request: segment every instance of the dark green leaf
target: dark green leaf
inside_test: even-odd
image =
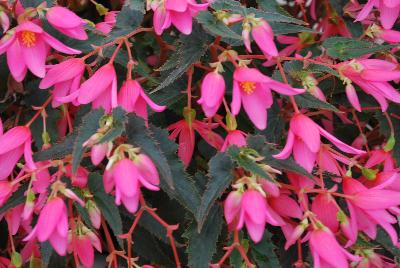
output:
[[[0,207],[0,214],[1,214],[9,210],[10,209],[15,207],[25,202],[26,198],[24,194],[28,188],[28,184],[23,184],[25,185],[20,186],[18,190],[13,193],[10,198],[6,201],[4,205]]]
[[[223,38],[242,40],[242,37],[232,30],[222,22],[218,20],[215,16],[208,11],[202,11],[204,12],[199,13],[197,17],[196,17],[198,22],[205,28],[205,30],[215,36],[220,36]]]
[[[261,177],[272,181],[273,180],[270,175],[265,172],[255,161],[249,158],[244,154],[242,153],[241,149],[236,146],[230,146],[227,151],[228,153],[235,162],[241,167],[255,175],[257,175]]]
[[[279,260],[276,254],[276,247],[271,239],[272,235],[267,229],[264,233],[263,239],[258,243],[256,244],[252,242],[251,243],[250,247],[251,251],[251,254],[256,262],[258,267],[272,267],[277,268],[281,267]]]
[[[178,57],[174,56],[174,61],[176,61],[176,67],[172,70],[168,71],[168,73],[164,74],[164,79],[158,87],[151,92],[153,93],[163,89],[171,84],[183,75],[190,66],[200,60],[200,58],[204,55],[208,48],[210,40],[210,36],[203,31],[200,26],[195,24],[193,28],[192,34],[188,36],[184,35],[180,37],[181,44],[175,53],[177,53]]]
[[[122,222],[120,214],[117,206],[115,205],[113,197],[105,192],[103,188],[103,183],[102,176],[98,173],[91,173],[89,176],[88,185],[90,190],[94,197],[94,201],[99,208],[104,218],[111,228],[116,236],[122,234]],[[122,240],[118,239],[120,246],[123,247]]]
[[[47,241],[46,241],[40,244],[40,251],[42,264],[42,268],[47,268],[50,262],[50,260],[54,252],[53,248],[49,242]]]
[[[299,95],[296,95],[295,98],[296,102],[300,107],[305,108],[310,108],[317,109],[328,110],[336,112],[340,112],[336,107],[327,102],[322,101],[311,94],[307,92],[304,93]]]
[[[337,37],[331,37],[324,41],[322,45],[326,49],[329,56],[336,59],[345,60],[359,57],[368,54],[388,50],[394,47],[393,45],[382,45],[366,41],[358,40],[350,38],[335,36]]]
[[[227,154],[219,153],[209,161],[209,173],[210,179],[206,189],[203,195],[201,200],[201,204],[197,212],[196,216],[198,224],[198,229],[200,232],[206,220],[210,210],[214,204],[216,200],[220,197],[229,186],[233,178],[233,171],[234,165],[232,160]]]
[[[209,214],[206,220],[200,233],[199,233],[197,229],[197,225],[194,221],[189,227],[186,231],[184,236],[188,238],[188,245],[187,250],[189,261],[188,266],[194,268],[199,268],[208,267],[213,255],[216,251],[216,245],[219,236],[221,232],[223,222],[222,211],[218,205],[214,205],[211,209]]]
[[[75,173],[80,163],[83,154],[85,150],[85,148],[83,145],[92,135],[96,133],[99,127],[99,122],[104,114],[104,110],[100,109],[95,109],[97,110],[93,110],[84,116],[81,124],[77,131],[77,136],[74,142],[72,156],[72,165],[73,173]]]

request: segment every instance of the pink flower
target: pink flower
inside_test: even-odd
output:
[[[0,43],[0,54],[7,52],[7,62],[11,73],[15,80],[19,82],[23,80],[26,74],[28,69],[35,75],[42,78],[45,76],[45,63],[51,47],[60,52],[68,54],[77,54],[82,53],[65,45],[47,33],[38,25],[29,21],[24,21],[15,28],[7,32],[7,33],[2,39]]]
[[[259,129],[265,129],[267,124],[267,108],[271,107],[273,100],[271,90],[273,90],[279,93],[287,95],[296,95],[304,92],[304,89],[297,89],[283,83],[274,80],[264,75],[258,70],[254,68],[238,67],[234,73],[234,77],[231,108],[234,115],[238,114],[242,104],[251,121]]]
[[[115,202],[118,206],[122,203],[129,212],[134,213],[137,211],[139,203],[140,191],[140,187],[143,186],[148,189],[154,191],[159,191],[158,185],[159,183],[158,172],[156,175],[153,169],[155,169],[154,165],[151,167],[148,160],[142,157],[138,160],[138,164],[126,158],[119,161],[112,167],[111,174],[107,174],[108,178],[104,180],[113,180],[111,186],[115,184]],[[110,185],[105,186],[106,190],[110,190]]]
[[[334,198],[331,194],[328,193],[324,194],[318,194],[315,198],[312,203],[312,212],[316,214],[317,218],[335,234],[339,229],[339,222],[337,218],[337,215],[340,209]]]
[[[117,14],[118,16],[118,11],[110,11],[109,13],[108,11],[104,18],[104,22],[97,23],[95,26],[95,28],[102,32],[106,34],[109,34],[114,26],[115,26],[117,19],[116,21]]]
[[[195,0],[161,0],[152,2],[151,7],[154,12],[153,21],[154,28],[156,33],[160,35],[168,28],[173,24],[178,30],[184,34],[189,35],[192,31],[192,17],[196,16],[199,12],[207,9],[209,3],[197,4]]]
[[[268,22],[263,19],[253,19],[253,28],[248,23],[244,23],[243,31],[242,34],[246,48],[250,52],[252,52],[250,42],[249,32],[249,28],[251,27],[251,33],[256,43],[266,57],[270,56],[274,57],[278,56],[278,51],[274,42],[274,35],[271,27]]]
[[[161,112],[165,110],[166,106],[160,106],[154,103],[146,94],[138,81],[129,79],[124,82],[118,94],[118,104],[128,112],[135,112],[139,116],[145,119],[146,123],[148,119],[147,104],[153,110],[157,112]]]
[[[280,159],[285,159],[289,157],[292,152],[297,163],[304,167],[307,171],[311,172],[321,145],[321,135],[330,141],[343,152],[354,154],[362,154],[366,152],[356,149],[342,142],[318,125],[305,115],[301,114],[295,114],[290,121],[290,127],[286,144],[282,151],[273,157]]]
[[[117,95],[117,78],[116,73],[114,67],[112,63],[109,63],[99,68],[92,76],[81,85],[77,92],[77,101],[81,104],[85,104],[92,103],[92,106],[94,109],[102,107],[107,113],[111,111],[111,109],[118,106]]]
[[[355,226],[351,226],[367,234],[371,239],[375,239],[377,231],[375,226],[379,224],[389,235],[394,245],[398,245],[398,235],[396,229],[391,225],[397,223],[397,219],[386,210],[398,207],[400,204],[400,192],[392,190],[386,190],[382,189],[378,186],[369,189],[360,182],[354,179],[346,177],[343,181],[343,190],[346,195],[352,196],[346,200],[351,216],[356,221]]]
[[[80,40],[84,40],[89,39],[84,29],[84,25],[86,25],[86,22],[78,16],[75,13],[64,7],[59,6],[55,6],[48,9],[46,16],[49,23],[56,29],[62,33],[70,37]]]
[[[189,165],[194,151],[195,141],[195,131],[199,133],[202,138],[209,144],[218,150],[222,147],[223,139],[217,134],[211,130],[215,128],[219,125],[217,124],[208,124],[194,119],[195,118],[188,120],[181,120],[175,123],[168,126],[168,130],[172,131],[168,138],[172,139],[176,139],[179,135],[179,140],[178,155],[181,159],[185,166]]]
[[[14,188],[12,183],[8,181],[0,181],[0,206],[2,206],[8,199],[11,195],[13,191],[13,187]]]
[[[79,89],[81,80],[85,69],[85,64],[83,60],[79,58],[72,58],[64,61],[58,64],[50,66],[50,69],[40,83],[38,88],[45,89],[54,86],[52,93],[53,94],[52,105],[53,107],[57,107],[66,102],[70,101],[68,96],[74,93]],[[75,100],[74,104],[78,104]]]
[[[94,261],[94,251],[93,246],[98,252],[102,252],[101,243],[98,237],[91,231],[85,227],[83,227],[83,234],[77,234],[69,235],[72,237],[71,242],[71,246],[68,251],[70,252],[75,251],[78,256],[82,264],[85,268],[89,268],[93,267]]]
[[[232,145],[237,145],[235,146],[241,147],[246,146],[247,142],[246,141],[246,134],[243,132],[239,130],[231,130],[225,138],[225,140],[220,150],[222,151],[220,152],[225,152],[228,147]]]
[[[82,188],[86,187],[88,179],[89,173],[89,171],[85,168],[81,166],[78,167],[75,174],[72,173],[72,165],[69,165],[65,166],[65,176],[69,177],[71,180],[72,185],[76,187]]]
[[[399,16],[400,12],[400,2],[398,1],[384,0],[368,0],[368,1],[363,7],[356,19],[356,21],[361,21],[367,18],[369,14],[372,10],[374,6],[378,8],[380,12],[380,20],[382,24],[382,26],[386,29],[391,29]]]
[[[225,90],[225,81],[222,75],[217,72],[209,72],[204,78],[202,82],[201,89],[201,98],[197,102],[201,105],[206,117],[213,117],[218,110],[222,102],[224,96]]]
[[[101,212],[100,210],[94,201],[90,200],[89,199],[86,203],[86,208],[87,208],[91,223],[94,228],[99,229],[101,225]]]
[[[351,254],[342,248],[340,244],[336,240],[333,233],[326,227],[322,227],[322,228],[314,230],[310,232],[310,248],[313,258],[313,262],[315,267],[327,267],[344,268],[348,268],[349,266],[348,260],[355,261],[360,259],[356,256]]]
[[[0,129],[0,180],[6,179],[12,172],[16,164],[23,154],[24,156],[27,168],[31,170],[36,169],[36,166],[32,158],[31,141],[31,133],[29,128],[24,126],[18,126],[13,128],[2,134],[3,129],[1,124]]]
[[[224,203],[224,214],[228,225],[237,230],[241,230],[245,224],[247,229],[247,230],[252,240],[257,243],[261,240],[264,233],[266,221],[272,225],[279,226],[285,225],[280,217],[270,208],[261,193],[255,190],[247,190],[243,193],[238,191],[230,192]]]
[[[96,166],[100,164],[109,152],[109,147],[108,143],[104,143],[100,144],[96,144],[92,146],[91,151],[91,160],[93,164],[94,165]]]
[[[48,201],[41,211],[36,225],[30,233],[23,241],[27,241],[36,238],[41,242],[49,240],[50,243],[54,249],[58,254],[63,256],[66,254],[68,241],[68,222],[67,209],[65,205],[64,200],[59,197],[54,197]]]
[[[395,80],[400,78],[400,71],[397,70],[397,64],[382,60],[376,59],[361,59],[341,63],[337,65],[338,70],[343,77],[342,79],[347,83],[346,92],[349,100],[357,110],[361,110],[358,99],[354,89],[350,84],[352,81],[368,94],[372,95],[380,105],[383,111],[386,111],[388,104],[387,99],[400,104],[400,93],[387,82],[390,81]]]

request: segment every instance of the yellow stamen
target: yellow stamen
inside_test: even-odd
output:
[[[240,87],[245,93],[249,95],[253,93],[253,92],[256,88],[256,83],[254,82],[248,81],[244,81],[246,82],[240,82]]]
[[[24,46],[29,47],[27,48],[34,46],[36,42],[36,33],[29,31],[23,31],[21,34],[21,40]]]

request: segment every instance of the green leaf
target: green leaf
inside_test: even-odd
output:
[[[111,228],[115,236],[122,234],[122,222],[120,214],[118,208],[114,202],[114,198],[106,193],[103,188],[103,181],[102,176],[98,173],[90,173],[88,181],[88,186],[90,190],[93,195],[94,200],[96,204],[99,208],[104,218]],[[123,246],[122,240],[118,238],[118,242],[122,248]]]
[[[274,35],[282,35],[286,34],[304,32],[315,33],[316,31],[310,28],[305,27],[303,26],[285,23],[279,22],[271,22],[269,23],[273,31]]]
[[[189,261],[188,266],[194,268],[199,268],[208,267],[213,255],[216,251],[216,245],[217,241],[222,229],[223,222],[222,210],[216,203],[211,209],[209,214],[202,228],[201,232],[198,232],[196,223],[192,221],[192,223],[186,231],[184,236],[188,239],[188,244],[187,249],[188,257]]]
[[[281,170],[292,172],[305,176],[313,180],[313,176],[302,167],[297,164],[292,158],[290,158],[283,160],[277,159],[272,156],[280,152],[271,145],[266,143],[265,138],[261,136],[254,136],[248,135],[247,141],[248,147],[252,148],[258,152],[264,157],[263,162],[267,164],[276,169]]]
[[[49,242],[47,241],[46,241],[40,244],[40,251],[42,264],[42,268],[47,268],[50,262],[50,260],[54,252],[53,248]]]
[[[266,129],[261,131],[257,129],[257,134],[261,134],[261,135],[265,136],[266,140],[271,143],[279,143],[281,140],[283,132],[285,128],[285,122],[281,114],[281,110],[277,102],[274,102],[271,108],[267,110],[268,114],[267,119],[268,117],[268,122],[267,127]]]
[[[219,153],[209,161],[209,173],[210,179],[208,183],[205,191],[202,196],[201,203],[196,216],[198,224],[198,230],[201,231],[204,224],[211,209],[215,202],[224,192],[230,185],[232,181],[233,177],[233,170],[234,166],[233,161],[227,154]]]
[[[391,49],[396,46],[392,45],[382,45],[371,42],[353,39],[351,38],[341,37],[335,36],[337,37],[331,37],[324,41],[322,45],[326,49],[329,56],[336,59],[345,60],[359,57],[367,54],[379,52]]]
[[[302,108],[308,108],[319,109],[328,110],[336,112],[341,112],[336,107],[327,102],[322,101],[314,96],[308,92],[305,92],[305,93],[298,95],[295,96],[296,103]]]
[[[28,184],[23,184],[25,185],[20,186],[18,190],[14,192],[11,196],[0,208],[0,214],[1,214],[25,202],[26,198],[24,194],[28,188]]]
[[[37,161],[42,161],[51,159],[55,160],[58,159],[62,159],[66,156],[72,153],[72,151],[73,145],[77,136],[75,132],[74,134],[68,135],[62,142],[58,143],[52,145],[52,147],[46,150],[42,151],[40,151],[34,154],[34,159]]]
[[[108,142],[113,140],[122,135],[122,134],[125,130],[125,125],[127,122],[127,113],[120,107],[116,107],[112,112],[113,121],[111,129],[105,133],[105,135],[100,139],[99,144]]]
[[[265,230],[263,238],[260,242],[256,244],[252,242],[251,243],[250,247],[251,251],[251,255],[252,255],[258,267],[272,267],[277,268],[281,267],[279,260],[276,253],[277,248],[273,243],[272,239],[272,235],[269,231]]]
[[[202,11],[204,12],[200,12],[196,18],[199,23],[205,28],[205,30],[215,36],[220,36],[223,38],[233,39],[238,40],[242,40],[242,37],[232,30],[229,27],[219,20],[212,14],[208,11]]]
[[[157,142],[160,148],[167,160],[167,163],[170,168],[172,175],[174,189],[172,189],[165,184],[161,184],[162,189],[172,198],[178,201],[181,205],[187,209],[194,215],[195,215],[200,204],[200,196],[197,189],[195,184],[190,176],[186,173],[182,162],[178,157],[176,152],[178,147],[176,143],[169,139],[167,131],[154,126],[150,125],[149,129],[152,131],[154,138]]]
[[[172,58],[177,62],[174,69],[169,71],[163,75],[164,79],[158,87],[154,89],[151,93],[157,92],[163,89],[171,84],[183,75],[190,66],[200,60],[200,59],[206,52],[209,46],[210,36],[203,31],[200,26],[195,24],[191,35],[181,35],[180,40],[181,44],[175,53],[179,55]],[[165,64],[169,64],[168,62]]]
[[[235,162],[241,167],[255,175],[256,175],[265,179],[267,179],[273,181],[273,180],[270,175],[263,170],[255,161],[249,158],[244,154],[242,153],[241,149],[236,146],[230,146],[227,151],[228,153]]]
[[[381,246],[392,254],[392,255],[396,256],[400,256],[400,250],[397,246],[393,245],[393,244],[389,236],[383,229],[379,227],[378,230],[377,236],[375,241],[381,245],[383,245]]]
[[[119,12],[117,16],[117,20],[115,25],[113,29],[110,34],[110,37],[105,40],[106,42],[113,41],[117,37],[125,35],[133,31],[138,28],[141,24],[143,20],[144,14],[144,7],[143,3],[144,2],[140,3],[136,0],[132,0],[125,3],[125,4]]]
[[[92,135],[96,133],[99,127],[99,122],[104,114],[104,109],[97,109],[91,111],[82,118],[82,122],[77,131],[77,136],[74,142],[72,154],[72,167],[73,173],[75,173],[80,163],[83,154],[85,150],[85,148],[83,145]]]

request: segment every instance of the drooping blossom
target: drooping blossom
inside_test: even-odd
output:
[[[178,155],[181,159],[185,166],[188,166],[191,160],[194,151],[195,141],[195,134],[196,132],[209,144],[218,150],[220,150],[224,142],[222,138],[211,130],[219,126],[216,124],[209,124],[199,121],[195,119],[195,115],[189,112],[185,114],[185,119],[179,121],[168,126],[168,130],[172,131],[168,138],[173,139],[179,138]]]
[[[62,33],[68,36],[78,40],[84,40],[88,39],[87,33],[85,31],[84,27],[86,23],[83,19],[76,15],[75,13],[64,7],[58,6],[54,6],[49,8],[46,14],[46,17],[49,23],[56,29]]]
[[[93,164],[94,165],[96,166],[100,164],[109,152],[110,151],[109,144],[107,143],[103,143],[101,144],[96,144],[92,146],[91,151],[91,160]]]
[[[280,159],[286,159],[293,153],[294,159],[309,172],[311,172],[321,147],[321,135],[327,139],[343,152],[354,154],[362,154],[366,152],[356,149],[344,143],[325,130],[305,115],[299,113],[293,116],[290,122],[290,127],[286,144],[282,151],[273,157]]]
[[[222,75],[217,72],[209,72],[204,78],[202,82],[201,89],[201,98],[197,102],[201,105],[206,117],[213,117],[218,110],[222,102],[225,92],[225,81]]]
[[[370,13],[374,7],[378,8],[380,12],[380,21],[382,25],[385,29],[391,29],[395,23],[399,16],[400,12],[400,2],[396,0],[392,1],[388,0],[368,0],[359,13],[355,21],[362,21],[367,18]]]
[[[111,111],[111,109],[118,106],[117,89],[117,76],[114,67],[112,63],[107,63],[98,69],[89,79],[82,83],[82,84],[76,93],[71,93],[77,95],[77,102],[81,104],[85,104],[92,103],[92,106],[94,109],[99,108],[103,108],[107,113]]]
[[[241,147],[246,146],[247,142],[246,141],[246,135],[244,132],[234,129],[236,130],[230,130],[225,138],[224,142],[220,150],[222,151],[220,152],[225,152],[228,147],[232,145],[237,145],[235,146]]]
[[[336,240],[334,235],[330,229],[324,226],[311,230],[309,244],[313,259],[313,263],[315,267],[324,267],[349,268],[349,261],[357,261],[360,259],[356,256],[351,254],[344,249]]]
[[[373,96],[380,105],[383,111],[386,111],[388,104],[388,100],[398,103],[400,103],[400,93],[388,82],[400,78],[400,71],[397,70],[397,64],[392,63],[384,60],[374,59],[357,59],[337,64],[338,70],[342,76],[345,83],[347,84],[346,91],[349,101],[353,104],[354,108],[360,111],[359,103],[357,95],[351,83],[352,82],[358,85],[366,93]]]
[[[11,73],[15,80],[19,82],[23,80],[26,74],[28,69],[36,76],[42,78],[45,76],[45,65],[46,59],[50,51],[50,47],[60,52],[67,54],[77,54],[82,53],[65,45],[44,31],[41,26],[30,21],[25,21],[7,32],[0,42],[0,55],[7,52],[7,62]]]
[[[89,171],[85,168],[81,166],[78,167],[75,173],[72,172],[72,165],[67,165],[63,168],[65,168],[65,176],[66,176],[71,179],[71,182],[73,186],[77,187],[82,188],[86,187],[88,181]]]
[[[89,217],[93,227],[97,229],[99,229],[101,225],[101,211],[93,200],[88,200],[86,203],[86,207],[88,211]]]
[[[76,94],[77,90],[79,89],[81,80],[85,69],[85,65],[84,61],[80,58],[72,58],[64,61],[58,64],[50,66],[45,76],[41,81],[38,88],[45,89],[53,86],[52,95],[53,93],[52,106],[57,107],[66,102],[72,101],[74,105],[78,105],[75,98],[69,100],[68,96]]]
[[[115,25],[117,21],[116,18],[118,14],[118,11],[108,11],[104,18],[104,21],[96,24],[95,27],[97,29],[105,34],[109,34]]]
[[[6,179],[12,172],[16,164],[23,154],[26,164],[26,168],[32,170],[36,169],[36,166],[34,162],[32,157],[31,140],[31,132],[29,128],[25,126],[18,126],[13,128],[9,130],[3,134],[3,129],[0,121],[0,180]]]
[[[388,210],[399,213],[399,209],[395,210],[400,204],[400,191],[382,189],[379,185],[369,189],[360,182],[352,178],[346,177],[343,181],[343,190],[346,195],[352,196],[346,199],[346,201],[350,212],[350,216],[355,219],[354,228],[362,231],[372,239],[375,239],[377,234],[377,225],[380,225],[389,235],[394,245],[399,244],[397,231],[392,225],[397,223],[397,218],[388,212]]]
[[[372,38],[374,38],[379,39],[376,41],[382,40],[388,43],[394,44],[400,42],[400,32],[395,30],[387,29],[381,27],[375,24],[374,24],[368,28],[366,32],[366,34]]]
[[[84,268],[89,268],[93,267],[94,261],[94,248],[101,253],[102,251],[101,243],[99,239],[96,234],[95,234],[85,226],[78,226],[82,229],[76,234],[69,233],[69,238],[70,244],[69,242],[68,252],[75,252],[79,258]]]
[[[68,235],[68,222],[67,209],[63,199],[59,197],[54,197],[48,201],[41,211],[36,225],[29,234],[24,240],[25,241],[31,240],[37,238],[39,242],[43,242],[48,240],[54,249],[59,255],[63,256],[67,253]]]
[[[109,193],[115,186],[115,202],[118,206],[122,203],[129,212],[134,213],[137,211],[139,205],[140,189],[142,186],[152,191],[159,191],[159,176],[156,168],[150,158],[144,155],[138,155],[134,161],[126,158],[120,160],[116,163],[105,173],[103,178],[105,189]]]
[[[249,189],[244,192],[234,191],[229,193],[224,203],[224,213],[226,221],[231,228],[237,230],[241,230],[245,224],[245,226],[252,240],[257,243],[262,239],[265,229],[266,222],[277,227],[285,224],[280,217],[275,213],[271,213],[271,209],[269,208],[263,195],[258,190]]]
[[[118,94],[118,104],[128,112],[133,112],[144,119],[147,123],[148,118],[147,105],[153,110],[157,112],[161,112],[165,110],[166,106],[162,106],[158,105],[151,100],[144,91],[139,82],[135,80],[128,79],[124,83],[121,88]]]
[[[184,34],[189,35],[192,31],[192,18],[196,16],[201,11],[206,10],[210,3],[202,3],[198,4],[195,0],[148,0],[148,10],[150,8],[154,11],[153,20],[153,24],[155,31],[158,35],[162,34],[164,30],[168,29],[173,24],[178,30]]]
[[[270,108],[273,102],[272,94],[271,90],[275,91],[281,94],[288,95],[296,95],[304,92],[304,89],[297,89],[283,83],[274,80],[264,75],[258,70],[254,68],[239,67],[235,70],[234,74],[232,103],[231,104],[232,114],[237,115],[239,112],[242,104],[249,118],[258,129],[265,129],[267,125],[267,109]]]
[[[265,19],[253,18],[251,17],[244,20],[243,27],[242,35],[246,49],[250,52],[252,52],[251,47],[250,32],[254,40],[265,56],[270,57],[274,57],[278,56],[278,51],[274,42],[274,34],[271,27]]]

